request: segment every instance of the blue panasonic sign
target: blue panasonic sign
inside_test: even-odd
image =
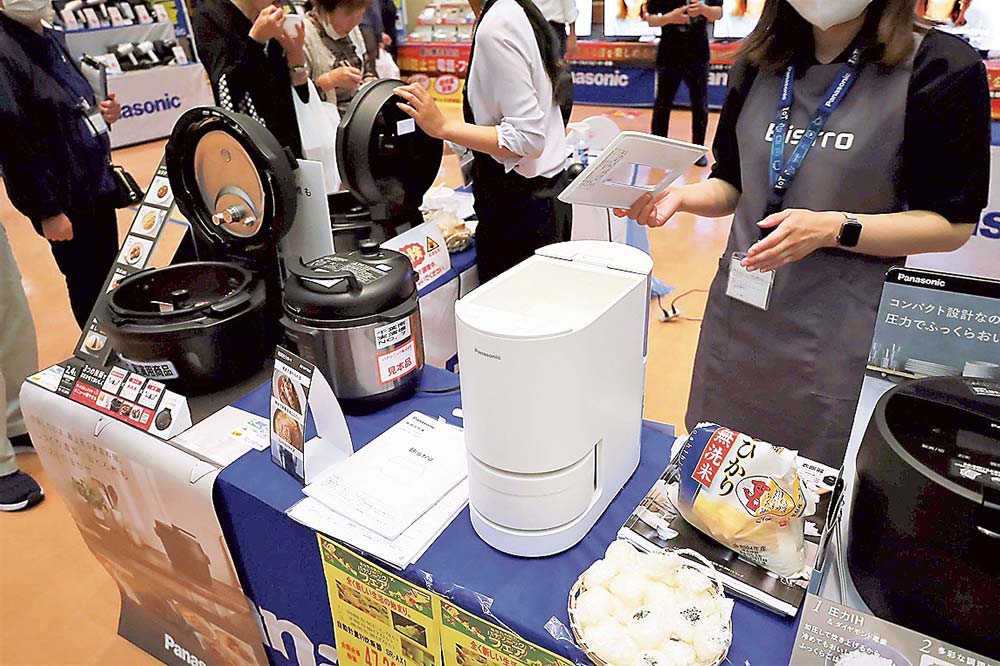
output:
[[[182,102],[179,96],[168,93],[164,93],[162,97],[129,104],[122,105],[122,118],[128,118],[142,116],[181,108]]]
[[[992,240],[1000,240],[1000,211],[990,211],[985,213],[976,228],[974,234],[981,237]]]

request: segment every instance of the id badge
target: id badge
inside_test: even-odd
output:
[[[96,136],[110,132],[109,128],[102,115],[99,107],[95,106],[83,105],[84,116],[89,130],[92,136]]]
[[[730,297],[762,310],[767,310],[769,306],[775,275],[773,271],[763,272],[751,272],[742,266],[741,261],[747,256],[742,253],[733,253],[730,264],[729,277],[726,294]]]

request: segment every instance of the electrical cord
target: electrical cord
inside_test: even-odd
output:
[[[661,321],[666,322],[678,320],[694,321],[698,322],[702,321],[702,318],[694,318],[681,315],[681,311],[677,307],[677,303],[685,297],[695,293],[707,293],[708,289],[690,289],[678,295],[671,300],[669,308],[664,308],[661,295],[656,295],[657,304],[662,314]]]

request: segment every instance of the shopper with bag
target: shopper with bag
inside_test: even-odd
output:
[[[11,202],[50,243],[53,256],[66,281],[73,314],[80,327],[85,327],[119,249],[116,209],[119,193],[110,160],[109,126],[118,120],[122,109],[112,93],[107,100],[98,99],[66,49],[63,34],[46,24],[54,15],[50,0],[0,0],[0,167]]]
[[[309,103],[309,74],[304,45],[304,30],[301,17],[288,19],[280,7],[267,0],[202,0],[193,12],[192,23],[199,55],[209,74],[218,104],[225,109],[247,115],[262,123],[273,135],[297,157],[304,157],[293,99],[293,93],[304,103]]]
[[[914,25],[914,0],[767,0],[760,22],[730,74],[730,87],[713,148],[717,162],[708,181],[670,188],[656,200],[644,194],[627,213],[642,224],[659,227],[680,211],[708,217],[735,215],[727,246],[711,288],[694,367],[687,426],[708,420],[800,452],[807,457],[839,467],[848,445],[887,269],[913,254],[951,251],[965,244],[987,203],[990,154],[990,104],[983,62],[975,51],[956,37]]]
[[[479,277],[483,283],[531,256],[536,249],[568,238],[572,208],[556,199],[564,187],[567,150],[561,105],[572,101],[572,83],[552,29],[531,0],[487,0],[484,6],[477,0],[469,0],[478,17],[473,38],[464,98],[464,122],[450,119],[443,114],[427,90],[417,83],[396,89],[403,102],[398,105],[430,135],[474,150],[473,187],[478,223],[476,234]]]
[[[312,9],[308,12],[305,27],[305,41],[306,55],[314,83],[319,90],[321,98],[336,105],[340,113],[344,113],[362,83],[376,77],[374,54],[368,54],[359,25],[369,5],[369,0],[315,0]]]

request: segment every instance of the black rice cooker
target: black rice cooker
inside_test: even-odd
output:
[[[393,79],[383,79],[366,85],[355,95],[338,128],[336,149],[338,168],[345,191],[329,196],[331,223],[337,253],[357,250],[361,240],[371,239],[381,242],[424,222],[419,209],[424,195],[437,179],[443,156],[443,142],[427,134],[396,105],[402,100],[393,91],[406,83]]]
[[[858,455],[856,488],[849,528],[848,565],[858,593],[877,616],[928,635],[995,658],[1000,658],[1000,475],[1000,385],[995,381],[957,377],[927,379],[900,384],[879,399]]]
[[[123,279],[98,308],[98,322],[125,366],[137,373],[164,381],[170,388],[187,395],[210,392],[235,385],[261,369],[280,337],[280,268],[276,244],[293,223],[296,206],[294,160],[265,128],[248,116],[202,106],[182,114],[165,149],[165,166],[178,207],[191,224],[193,240],[199,261],[142,271]]]
[[[418,386],[424,363],[424,350],[415,273],[409,260],[404,254],[384,249],[371,240],[363,241],[357,251],[323,257],[307,263],[288,266],[284,297],[284,315],[281,322],[289,349],[317,366],[328,380],[344,411],[352,414],[367,413],[411,396]]]

